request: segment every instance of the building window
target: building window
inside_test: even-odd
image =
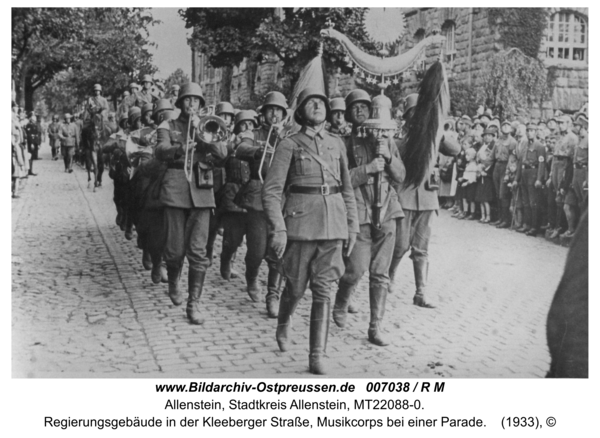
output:
[[[446,21],[442,27],[442,33],[446,40],[445,46],[443,50],[444,52],[446,62],[451,64],[454,60],[456,55],[455,36],[456,24],[452,21]]]
[[[558,12],[552,15],[548,23],[546,35],[546,59],[551,63],[582,64],[587,64],[587,21],[584,17],[568,12]]]

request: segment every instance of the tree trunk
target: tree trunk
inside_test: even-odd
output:
[[[26,74],[24,84],[24,107],[27,113],[33,111],[34,107],[34,91],[31,76],[27,75]]]
[[[225,102],[231,102],[231,85],[233,72],[233,68],[229,66],[221,68],[222,75],[221,80],[220,101]]]
[[[247,82],[249,90],[249,99],[252,100],[256,99],[255,82],[258,65],[255,61],[248,59],[247,62],[246,75],[247,73]]]

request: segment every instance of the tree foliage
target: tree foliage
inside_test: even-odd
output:
[[[143,74],[152,73],[156,70],[152,63],[152,56],[149,51],[148,26],[156,23],[146,9],[139,8],[12,8],[12,71],[19,100],[28,109],[32,109],[34,92],[51,81],[59,72],[70,71],[74,73],[71,78],[78,98],[83,98],[95,83],[102,83],[104,95],[115,96],[132,80]]]
[[[488,18],[490,26],[498,26],[501,41],[503,42],[506,49],[514,48],[518,48],[526,55],[532,57],[537,58],[547,25],[547,18],[548,12],[546,8],[490,8],[488,12]]]
[[[190,44],[200,52],[206,54],[211,65],[216,68],[239,65],[245,58],[252,62],[260,62],[272,58],[281,61],[283,66],[282,75],[289,80],[292,88],[304,66],[317,55],[320,44],[324,43],[323,61],[328,72],[334,72],[339,66],[344,74],[352,72],[344,60],[345,52],[339,43],[330,39],[323,40],[320,35],[320,30],[326,28],[328,20],[334,24],[335,29],[345,34],[358,46],[370,53],[376,53],[375,43],[370,42],[362,25],[365,8],[282,8],[285,16],[283,20],[276,14],[274,8],[242,8],[234,9],[212,8],[188,8],[180,10],[180,14],[185,21],[187,28],[193,28]]]
[[[506,51],[501,51],[491,57],[476,81],[475,91],[478,101],[493,109],[502,118],[508,118],[516,116],[520,109],[525,109],[541,105],[549,96],[549,91],[547,79],[547,71],[540,60],[525,55],[518,49],[513,49]]]
[[[180,86],[191,81],[188,75],[184,73],[184,72],[181,68],[177,68],[176,70],[169,75],[165,82],[165,92],[169,92],[175,83]]]

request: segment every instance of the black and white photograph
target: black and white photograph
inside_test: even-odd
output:
[[[447,379],[501,379],[588,378],[588,115],[589,9],[576,7],[341,7],[323,8],[301,7],[15,7],[11,7],[12,175],[11,222],[10,375],[13,380],[71,378],[162,379]]]

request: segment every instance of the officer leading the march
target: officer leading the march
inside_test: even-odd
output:
[[[169,283],[169,295],[174,305],[179,305],[184,301],[179,286],[179,279],[185,256],[189,264],[187,316],[192,324],[203,324],[205,320],[200,309],[200,299],[208,265],[206,254],[206,246],[211,209],[215,207],[211,167],[208,163],[211,154],[214,162],[225,159],[227,154],[226,144],[218,139],[210,142],[207,134],[197,132],[200,120],[197,113],[205,104],[200,85],[192,82],[184,85],[181,89],[175,105],[182,111],[177,119],[164,122],[158,127],[156,154],[158,159],[167,163],[168,168],[164,176],[160,193],[160,200],[165,207],[166,241],[164,253]]]
[[[292,314],[309,286],[312,292],[312,304],[310,320],[310,342],[309,369],[312,374],[326,374],[323,359],[326,347],[328,332],[331,288],[343,273],[342,251],[344,245],[346,255],[352,251],[358,230],[357,210],[342,140],[324,129],[325,121],[330,111],[328,100],[324,94],[308,87],[300,93],[298,100],[299,104],[294,115],[296,122],[302,125],[301,131],[281,141],[277,149],[262,191],[263,207],[272,230],[271,247],[279,258],[283,257],[283,271],[287,280],[280,304],[276,337],[281,351],[288,350]],[[283,192],[287,191],[283,214],[281,206]]]

